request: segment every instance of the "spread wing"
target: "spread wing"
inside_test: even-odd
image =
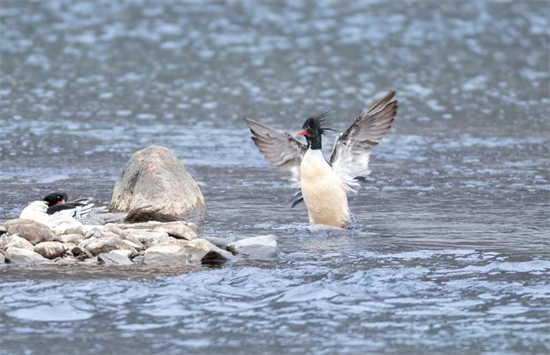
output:
[[[336,140],[333,149],[330,162],[334,170],[337,174],[352,191],[359,186],[358,178],[362,178],[370,175],[369,164],[369,159],[372,151],[389,131],[396,115],[398,107],[398,101],[393,99],[396,92],[392,91],[379,101],[373,104],[371,108],[363,112],[347,130],[339,135]]]
[[[259,122],[246,118],[245,119],[253,135],[252,139],[261,152],[272,163],[281,169],[290,171],[291,175],[291,180],[298,188],[300,181],[300,165],[304,155],[307,150],[307,146],[301,143],[295,139],[289,134],[273,128]]]

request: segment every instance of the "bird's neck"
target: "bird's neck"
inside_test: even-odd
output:
[[[315,150],[321,150],[322,148],[322,140],[321,135],[318,135],[318,136],[310,138],[309,141],[310,149]]]

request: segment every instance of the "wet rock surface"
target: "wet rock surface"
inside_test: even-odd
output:
[[[102,253],[97,256],[97,259],[99,264],[103,264],[109,266],[116,266],[133,265],[133,264],[129,257],[125,255],[112,251],[108,253]]]
[[[185,246],[186,251],[191,251],[190,254],[190,262],[199,263],[212,263],[229,261],[233,261],[235,259],[231,253],[216,246],[210,242],[204,239],[196,239],[188,242]]]
[[[261,236],[250,238],[243,239],[228,245],[227,249],[236,254],[240,254],[252,258],[270,258],[277,257],[279,252],[277,244],[277,237],[273,235],[267,235],[265,236]]]
[[[204,220],[205,212],[204,198],[199,187],[193,178],[187,171],[176,155],[167,148],[156,146],[151,146],[133,154],[116,183],[110,208],[110,212],[129,212],[126,221],[131,222],[156,221],[170,221],[187,220],[200,221]]]
[[[227,249],[228,243],[227,239],[223,237],[215,236],[210,236],[204,235],[206,236],[201,236],[201,238],[206,240],[213,244],[219,248],[223,249]]]
[[[145,251],[142,263],[145,265],[155,265],[159,266],[166,265],[181,265],[187,263],[187,254],[183,252],[184,245],[178,244],[161,244],[153,246]]]

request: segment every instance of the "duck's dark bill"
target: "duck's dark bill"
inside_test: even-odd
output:
[[[306,135],[308,135],[307,131],[303,130],[305,131],[297,132],[296,131],[296,135],[308,136]]]

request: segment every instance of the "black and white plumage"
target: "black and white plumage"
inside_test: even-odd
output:
[[[397,113],[398,105],[397,100],[392,100],[396,93],[392,91],[382,99],[374,104],[371,108],[363,112],[346,131],[342,133],[337,137],[331,154],[330,163],[333,169],[346,185],[352,189],[359,187],[359,183],[358,178],[364,178],[370,174],[369,166],[370,154],[383,138],[390,130]]]
[[[84,198],[75,201],[63,203],[59,203],[49,207],[47,210],[47,214],[51,215],[58,214],[64,214],[71,217],[75,219],[81,223],[87,225],[91,225],[104,224],[104,221],[100,220],[96,215],[93,208],[95,205],[92,198]]]
[[[119,214],[108,214],[105,207],[94,208],[93,198],[84,198],[69,202],[67,202],[68,198],[67,194],[63,192],[55,192],[48,195],[41,201],[35,201],[29,204],[21,213],[20,218],[29,219],[45,224],[52,228],[62,223],[73,223],[85,225],[102,225],[109,221],[124,218]]]
[[[307,146],[301,143],[288,134],[251,119],[245,119],[253,135],[252,139],[266,158],[278,167],[291,172],[292,181],[302,189],[292,199],[292,207],[303,199],[307,206],[311,223],[344,227],[350,219],[346,193],[355,190],[359,187],[359,179],[364,178],[370,174],[369,165],[370,155],[374,148],[390,130],[396,115],[398,106],[397,100],[393,100],[396,93],[392,91],[361,114],[347,130],[339,135],[334,144],[330,160],[326,162],[321,149],[322,134],[328,129],[324,126],[324,120],[328,113],[309,118],[303,125],[304,131],[296,133],[307,138]]]

